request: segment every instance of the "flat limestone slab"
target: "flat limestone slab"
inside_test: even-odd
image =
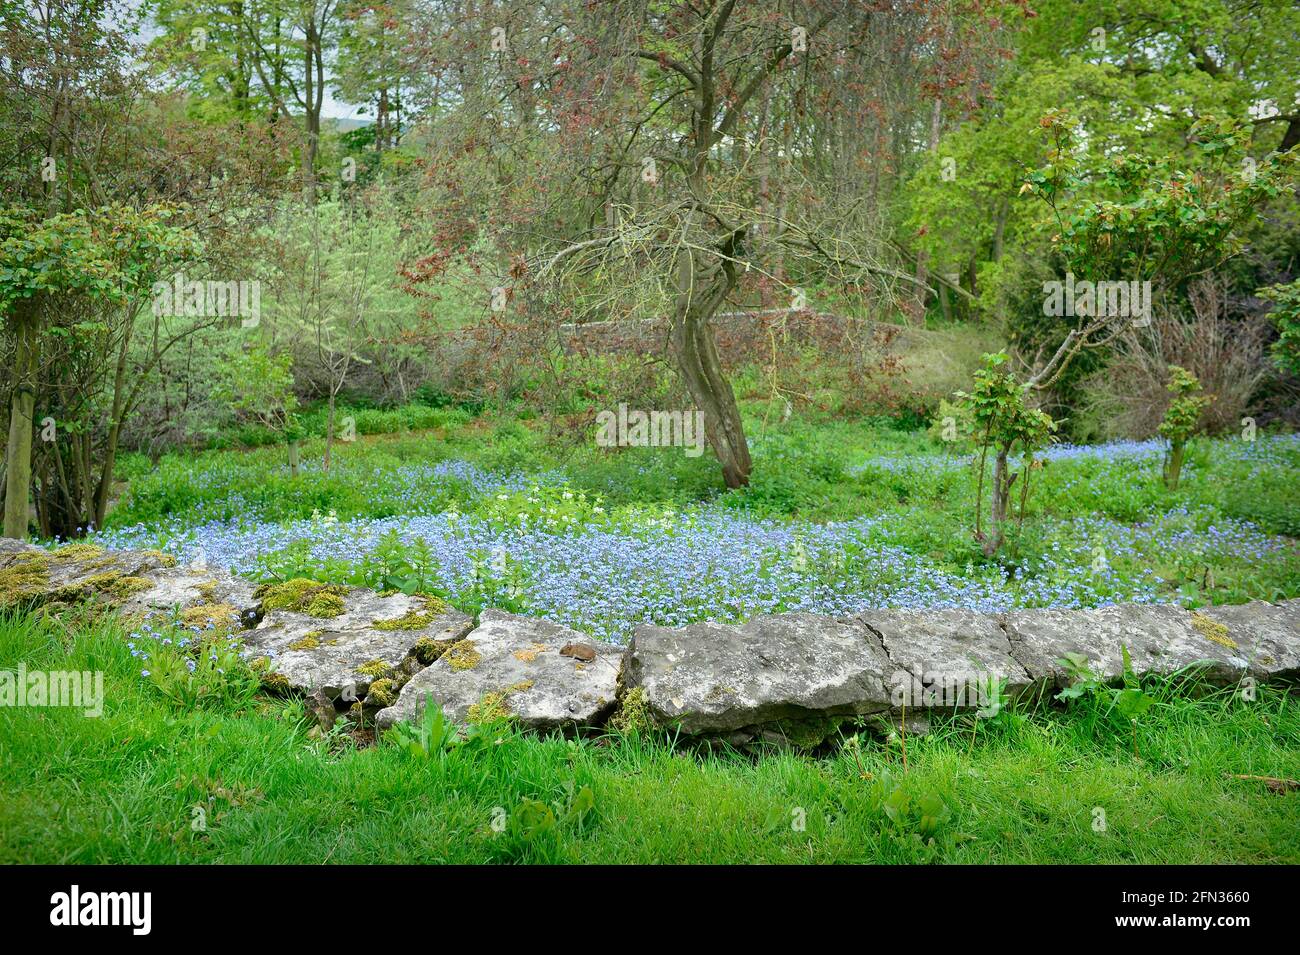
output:
[[[267,656],[287,687],[310,694],[320,691],[328,700],[364,701],[372,684],[379,679],[403,679],[411,657],[422,640],[445,644],[461,639],[472,628],[472,618],[450,607],[419,626],[385,628],[376,624],[406,620],[427,610],[424,598],[399,594],[383,597],[369,590],[357,589],[343,596],[345,611],[334,617],[320,617],[297,611],[269,610],[255,629],[239,634],[252,657]]]
[[[1005,680],[1005,692],[1013,697],[1027,691],[1036,681],[1012,652],[1012,646],[997,617],[961,609],[932,610],[882,610],[865,612],[855,617],[879,634],[890,661],[891,700],[896,709],[905,701],[909,709],[919,705],[947,709],[968,709],[982,705],[981,693],[987,689],[989,680]],[[902,696],[908,675],[912,678],[910,694]]]
[[[157,612],[208,607],[213,608],[227,607],[241,627],[253,625],[260,614],[260,602],[254,596],[255,585],[251,582],[234,576],[222,570],[178,566],[156,570],[144,575],[152,585],[121,604],[123,612],[149,614]]]
[[[462,725],[473,720],[472,708],[497,707],[529,728],[545,730],[598,726],[615,705],[622,650],[558,624],[496,610],[482,611],[478,626],[426,668],[415,674],[403,687],[396,704],[377,713],[376,722],[382,730],[399,721],[416,720],[422,717],[426,695],[430,693],[449,719]]]
[[[6,537],[0,549],[0,607],[33,604],[67,604],[88,600],[116,606],[152,585],[147,575],[172,565],[175,561],[170,556],[151,551],[112,551],[90,544],[76,543],[49,550]]]
[[[1203,608],[1199,614],[1226,628],[1226,633],[1218,636],[1232,643],[1247,660],[1250,674],[1257,679],[1300,684],[1300,600],[1289,600],[1275,604],[1259,601],[1238,605],[1225,605]]]
[[[1169,675],[1192,666],[1213,683],[1234,683],[1246,670],[1248,662],[1240,650],[1219,644],[1193,626],[1192,615],[1181,607],[1162,605],[1122,605],[1086,610],[1027,609],[1006,614],[1005,623],[1015,655],[1035,678],[1064,686],[1065,670],[1056,662],[1068,652],[1087,656],[1096,672],[1108,681],[1123,678],[1122,647],[1127,647],[1136,674]]]
[[[891,664],[872,631],[854,621],[794,613],[756,618],[739,625],[699,623],[676,629],[644,625],[637,628],[629,645],[624,675],[627,690],[641,689],[653,720],[661,725],[672,726],[689,735],[738,733],[744,737],[762,736],[756,727],[789,720],[807,726],[807,721],[879,713],[890,707],[885,682]]]

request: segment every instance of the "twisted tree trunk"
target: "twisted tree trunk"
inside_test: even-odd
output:
[[[703,418],[706,435],[723,469],[724,481],[729,489],[748,485],[752,466],[739,409],[732,389],[723,372],[710,321],[734,285],[735,273],[730,263],[704,268],[694,252],[684,252],[679,260],[677,281],[678,295],[672,323],[671,348],[682,378]]]

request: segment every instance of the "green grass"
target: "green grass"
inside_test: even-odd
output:
[[[1296,795],[1278,795],[1229,773],[1300,778],[1300,711],[1294,698],[1265,687],[1253,703],[1225,690],[1198,698],[1166,684],[1148,688],[1161,700],[1138,728],[1136,758],[1130,733],[1087,704],[1067,712],[1054,708],[974,728],[968,718],[945,717],[928,737],[899,741],[862,736],[860,765],[849,750],[829,756],[702,754],[644,735],[571,742],[499,730],[500,743],[452,751],[443,761],[416,758],[393,744],[355,751],[309,737],[300,703],[266,698],[187,711],[174,709],[143,679],[114,621],[59,623],[31,617],[0,617],[0,668],[104,670],[105,714],[96,720],[67,709],[0,708],[0,862],[82,863],[559,862],[782,862],[1223,863],[1300,862]],[[593,793],[594,807],[581,823],[563,818],[551,829],[493,831],[493,819],[531,799],[566,802],[567,785]],[[946,818],[928,830],[915,806],[945,806]],[[206,809],[206,830],[195,831],[196,806]],[[803,832],[790,825],[801,808],[807,821]],[[1105,813],[1105,832],[1093,829],[1098,807]]]

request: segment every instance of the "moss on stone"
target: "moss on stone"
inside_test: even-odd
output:
[[[56,601],[71,602],[92,593],[120,602],[152,587],[152,582],[146,578],[126,575],[116,571],[100,572],[52,591],[49,596]]]
[[[1192,625],[1207,639],[1228,649],[1239,649],[1238,644],[1230,638],[1228,628],[1223,624],[1215,621],[1200,613],[1193,612],[1191,616]]]
[[[397,686],[394,680],[387,678],[381,678],[370,684],[365,700],[366,704],[378,707],[388,707],[394,705],[397,699]]]
[[[450,605],[444,599],[432,594],[421,593],[416,595],[424,601],[424,608],[426,612],[436,616],[444,615],[452,609]]]
[[[114,599],[125,600],[152,587],[153,583],[147,578],[135,576],[122,576],[109,584],[106,592]]]
[[[420,629],[429,625],[437,618],[447,613],[450,608],[446,602],[437,597],[426,595],[419,595],[423,601],[423,610],[410,610],[401,617],[387,620],[375,620],[372,624],[376,629],[388,631]]]
[[[343,597],[349,592],[346,587],[322,583],[304,578],[295,578],[279,584],[266,584],[257,588],[254,595],[267,610],[289,610],[323,618],[341,615],[345,608]]]
[[[646,731],[653,728],[655,724],[643,687],[636,687],[624,694],[616,710],[609,720],[609,726],[620,732]]]
[[[448,648],[443,655],[453,671],[463,671],[475,668],[481,661],[481,655],[477,650],[473,642],[468,639],[462,639]]]
[[[206,629],[210,623],[215,631],[232,632],[239,628],[239,615],[232,605],[221,603],[204,603],[183,610],[180,614],[180,622],[188,628]]]
[[[471,724],[481,725],[500,721],[508,716],[509,712],[505,705],[506,693],[502,691],[485,693],[478,702],[470,705],[467,711],[467,719]]]
[[[82,561],[100,557],[104,555],[104,548],[96,545],[84,543],[74,543],[63,546],[52,552],[52,558],[60,562],[73,561]]]
[[[457,641],[449,640],[439,640],[429,637],[422,637],[416,643],[413,649],[413,654],[420,664],[427,666],[432,663],[445,653]]]
[[[385,631],[408,630],[420,629],[431,623],[436,616],[432,613],[415,611],[413,610],[398,618],[373,621],[372,626],[376,629]]]
[[[378,659],[374,659],[357,667],[356,672],[362,675],[376,678],[385,676],[392,672],[392,668],[382,660]]]
[[[142,551],[143,555],[156,560],[163,567],[170,568],[176,566],[177,560],[175,556],[156,549],[149,549]]]
[[[289,644],[289,649],[298,651],[318,649],[321,644],[317,635],[320,631],[314,631],[306,634],[300,639]]]
[[[292,687],[287,677],[280,673],[272,671],[273,672],[264,673],[261,678],[261,685],[268,690],[278,693],[286,693],[290,691]]]
[[[306,607],[305,612],[312,616],[323,618],[335,617],[341,615],[345,609],[345,605],[341,595],[322,592],[313,597]]]
[[[772,736],[781,738],[796,749],[807,751],[816,749],[838,730],[846,718],[835,716],[822,716],[803,719],[780,721],[773,730]]]
[[[22,601],[26,599],[44,594],[48,586],[50,559],[45,553],[25,553],[15,554],[10,566],[0,570],[0,606],[4,606]]]

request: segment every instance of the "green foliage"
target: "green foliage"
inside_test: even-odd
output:
[[[1210,403],[1210,399],[1200,394],[1201,387],[1198,379],[1184,368],[1177,366],[1170,366],[1170,379],[1166,387],[1173,397],[1158,428],[1159,434],[1169,441],[1169,449],[1164,468],[1165,481],[1171,490],[1177,490],[1186,444],[1198,430],[1201,414]]]
[[[401,748],[416,757],[441,760],[462,742],[462,737],[455,723],[447,719],[440,705],[433,699],[432,694],[425,694],[425,704],[421,718],[417,723],[401,722],[395,724],[385,735],[385,741]]]
[[[1043,117],[1042,128],[1049,141],[1047,163],[1026,176],[1022,190],[1042,199],[1052,210],[1059,230],[1058,250],[1066,268],[1081,278],[1096,280],[1149,280],[1165,288],[1177,288],[1186,277],[1213,268],[1239,250],[1244,240],[1243,227],[1257,206],[1294,188],[1290,181],[1295,155],[1275,153],[1243,165],[1252,132],[1248,125],[1205,115],[1187,130],[1196,157],[1189,163],[1181,157],[1128,152],[1088,162],[1075,147],[1076,122],[1065,110],[1054,110]]]
[[[1033,464],[1033,454],[1052,440],[1057,425],[1047,413],[1027,405],[1027,387],[1002,367],[1008,359],[1005,353],[985,355],[985,367],[976,373],[972,391],[956,393],[980,452],[980,490],[976,502],[976,536],[983,541],[986,555],[997,552],[1005,537],[1004,523],[1013,518],[1010,492],[1015,481],[1022,476],[1019,512],[1022,519],[1027,504]],[[991,496],[990,529],[986,535],[981,529],[982,491],[990,449],[994,452]],[[1019,453],[1024,461],[1021,471],[1013,474],[1008,465],[1013,453]]]
[[[179,210],[166,204],[155,204],[139,209],[119,203],[45,217],[36,209],[11,207],[0,209],[0,313],[8,312],[17,301],[40,295],[81,295],[120,304],[145,293],[160,276],[199,252],[199,243],[193,233],[172,223]]]
[[[1175,445],[1181,445],[1197,433],[1200,415],[1209,402],[1208,398],[1200,394],[1201,388],[1199,380],[1190,372],[1179,366],[1169,366],[1170,378],[1166,388],[1173,397],[1158,428],[1159,434]]]
[[[182,711],[201,706],[238,707],[250,702],[262,679],[245,661],[238,641],[219,632],[178,628],[163,632],[146,631],[134,634],[136,651],[148,681],[170,704]]]
[[[1136,730],[1138,720],[1158,701],[1142,689],[1132,667],[1128,646],[1121,645],[1123,665],[1123,686],[1111,687],[1092,670],[1090,662],[1085,655],[1072,653],[1056,662],[1063,668],[1070,684],[1058,693],[1056,699],[1066,701],[1090,700],[1101,709],[1104,717],[1117,716],[1121,725],[1132,727],[1134,756],[1138,756]]]
[[[234,352],[223,363],[221,379],[215,393],[218,399],[226,402],[236,412],[252,417],[265,427],[291,441],[302,437],[296,412],[298,401],[293,389],[292,356],[287,353],[274,354],[265,344],[258,343],[247,349]]]
[[[1300,377],[1300,279],[1287,284],[1279,284],[1259,289],[1256,294],[1273,303],[1268,317],[1278,329],[1279,339],[1272,345],[1272,354],[1278,366],[1291,375]]]
[[[874,784],[875,794],[882,812],[899,833],[908,834],[924,844],[933,845],[952,815],[951,809],[938,793],[926,790],[914,795],[914,787],[886,770]]]
[[[1050,441],[1055,425],[1050,416],[1040,410],[1028,407],[1026,400],[1026,387],[1011,373],[1002,369],[1009,357],[1004,353],[984,355],[985,366],[975,376],[972,392],[959,392],[955,395],[961,402],[962,410],[969,415],[971,431],[982,448],[992,447],[1030,455]]]

